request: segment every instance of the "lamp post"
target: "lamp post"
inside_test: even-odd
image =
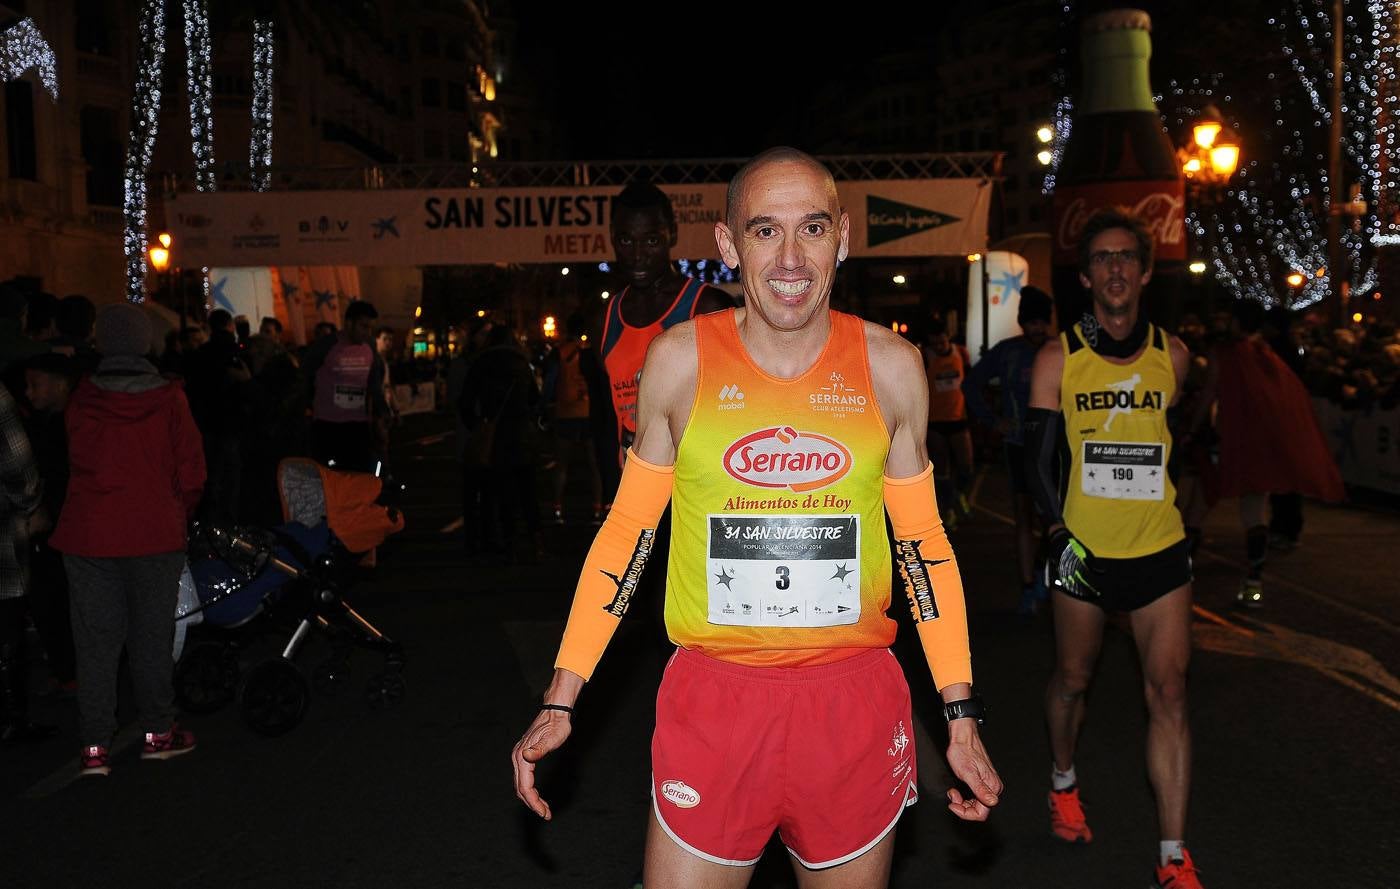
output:
[[[172,236],[167,232],[160,232],[157,237],[157,242],[149,246],[147,251],[148,259],[152,268],[169,291],[170,298],[175,299],[173,275],[168,274],[171,270],[171,249],[173,242]],[[185,313],[184,300],[180,299],[180,321],[181,331],[185,326]]]
[[[1215,209],[1238,166],[1240,158],[1240,145],[1225,132],[1225,125],[1218,109],[1211,103],[1201,110],[1192,129],[1190,142],[1178,148],[1177,155],[1185,181],[1187,205],[1201,212]],[[1208,315],[1213,311],[1213,296],[1212,275],[1205,278],[1206,311]],[[1205,225],[1208,240],[1213,229]]]

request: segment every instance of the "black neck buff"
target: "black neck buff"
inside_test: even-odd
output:
[[[1079,324],[1081,332],[1093,351],[1105,357],[1122,358],[1131,358],[1137,353],[1147,339],[1148,324],[1144,316],[1140,313],[1133,328],[1125,339],[1119,340],[1111,336],[1091,313],[1085,313]]]

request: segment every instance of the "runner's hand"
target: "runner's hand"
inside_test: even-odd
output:
[[[551,809],[535,789],[535,764],[546,755],[562,745],[571,732],[571,714],[556,710],[541,710],[522,737],[513,748],[511,756],[517,797],[530,809],[545,820],[551,820]]]
[[[1093,553],[1063,526],[1051,533],[1047,566],[1050,570],[1050,579],[1053,584],[1072,596],[1086,601],[1095,601],[1101,594],[1092,581],[1094,574],[1102,573],[1095,567]]]
[[[990,808],[998,803],[1004,785],[990,761],[974,725],[956,726],[958,722],[971,722],[971,720],[956,720],[950,726],[950,742],[947,754],[947,761],[955,776],[966,784],[972,795],[965,799],[957,788],[949,788],[946,795],[949,802],[949,810],[960,819],[970,821],[984,821],[990,816]]]

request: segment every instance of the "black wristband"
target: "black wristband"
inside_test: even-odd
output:
[[[544,703],[539,706],[540,711],[551,710],[560,711],[572,715],[574,712],[574,708],[570,706],[558,704]]]
[[[949,702],[944,705],[945,721],[950,722],[956,719],[973,718],[979,726],[985,724],[986,705],[981,697],[977,695],[957,701]]]

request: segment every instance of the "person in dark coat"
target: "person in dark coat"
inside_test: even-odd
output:
[[[538,508],[535,490],[540,431],[538,427],[540,392],[533,369],[511,326],[502,325],[491,328],[484,347],[468,370],[458,410],[476,443],[485,427],[494,426],[489,448],[468,449],[468,474],[474,457],[481,501],[475,511],[477,540],[486,548],[504,547],[514,559],[538,558],[540,553]],[[516,516],[520,515],[529,539],[523,544],[516,536]],[[472,504],[464,504],[469,543],[472,539]]]

